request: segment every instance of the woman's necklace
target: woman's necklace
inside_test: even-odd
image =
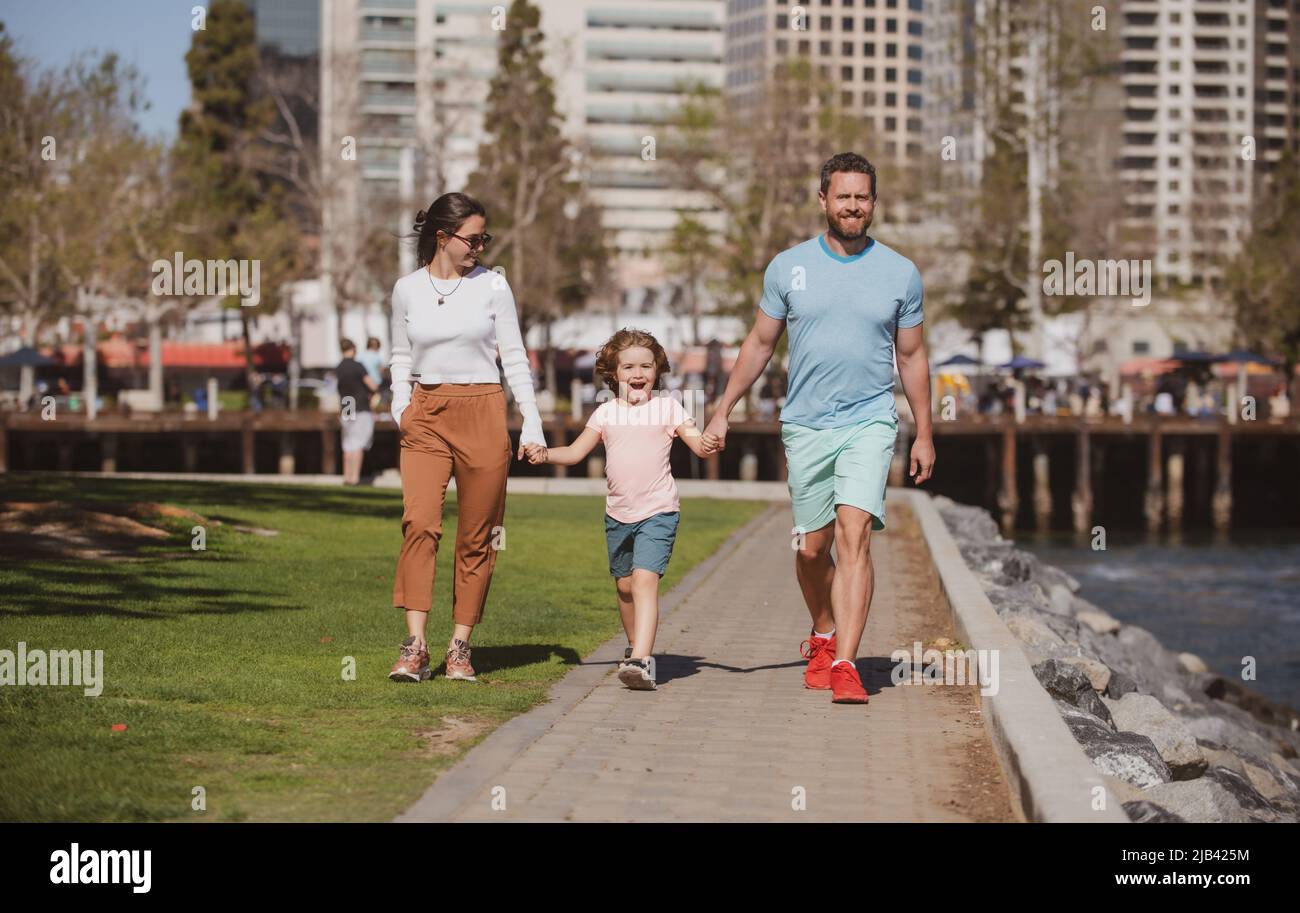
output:
[[[452,295],[457,289],[465,277],[462,275],[452,290],[444,295],[438,288],[430,270],[426,267],[425,271],[428,276],[430,281],[438,295],[437,304],[441,307],[445,302],[445,295]]]

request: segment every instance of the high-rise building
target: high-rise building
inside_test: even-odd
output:
[[[489,86],[497,67],[497,45],[511,3],[468,0],[322,0],[323,149],[336,151],[346,135],[355,138],[359,169],[338,169],[340,193],[349,196],[336,210],[356,215],[364,205],[387,207],[411,194],[421,204],[440,193],[465,187],[486,134],[483,123]],[[677,218],[675,209],[703,208],[704,202],[678,192],[653,153],[658,135],[682,91],[694,82],[721,87],[723,0],[535,0],[547,46],[544,67],[554,81],[557,105],[567,138],[584,153],[585,182],[617,251],[617,285],[635,297],[666,282],[655,251],[662,246]],[[408,186],[403,192],[404,156]]]
[[[1255,128],[1255,2],[1248,0],[1125,0],[1122,6],[1123,76],[1126,105],[1120,167],[1126,202],[1125,234],[1153,259],[1156,275],[1185,284],[1209,282],[1221,274],[1220,258],[1239,244],[1251,200],[1252,162],[1245,151]]]
[[[1258,147],[1258,166],[1260,171],[1271,171],[1287,150],[1294,155],[1300,154],[1300,4],[1293,0],[1255,0],[1255,65],[1254,69],[1255,135]]]
[[[807,0],[801,4],[785,0],[726,0],[726,90],[739,104],[762,86],[778,61],[804,56],[820,77],[837,82],[841,108],[862,112],[874,141],[870,156],[882,162],[901,164],[922,155],[927,133],[927,30],[935,24],[923,0]]]

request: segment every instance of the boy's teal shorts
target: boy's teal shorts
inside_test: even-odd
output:
[[[889,418],[874,418],[847,426],[827,429],[815,429],[787,422],[782,424],[781,434],[785,448],[788,471],[788,485],[792,501],[795,527],[805,532],[812,532],[834,521],[836,504],[846,504],[871,513],[873,530],[881,530],[885,527],[884,499],[889,470],[897,436],[897,422]]]
[[[680,511],[673,511],[656,514],[633,523],[620,522],[606,513],[605,522],[610,571],[612,576],[620,578],[629,576],[635,568],[650,570],[662,576],[666,571],[672,552],[679,523]]]

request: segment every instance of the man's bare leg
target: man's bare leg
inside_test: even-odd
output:
[[[836,505],[837,520],[833,523],[837,562],[831,585],[830,599],[837,633],[837,660],[855,660],[864,629],[874,588],[874,576],[870,552],[871,516],[869,512],[844,504]]]
[[[796,576],[812,620],[813,631],[825,634],[831,632],[835,626],[832,604],[833,581],[836,576],[836,565],[831,555],[836,523],[832,522],[819,529],[805,534],[802,548],[796,550]]]

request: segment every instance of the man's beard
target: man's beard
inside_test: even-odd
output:
[[[864,215],[861,219],[861,228],[855,233],[849,233],[840,227],[837,220],[828,215],[827,218],[828,228],[832,235],[843,241],[855,241],[864,237],[870,226],[870,219]]]

